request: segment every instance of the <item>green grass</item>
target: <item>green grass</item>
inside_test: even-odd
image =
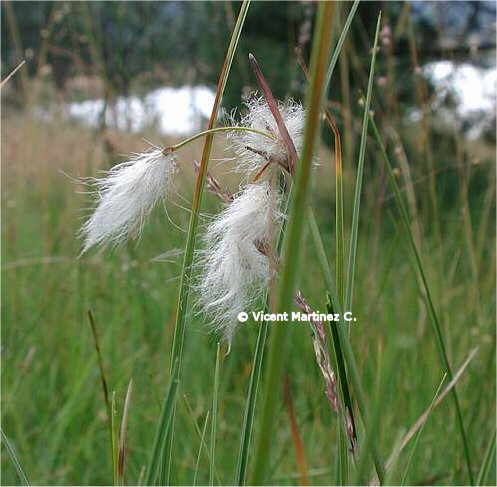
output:
[[[42,173],[30,166],[30,148],[24,148],[6,169],[3,229],[3,353],[2,388],[3,429],[13,445],[26,474],[32,483],[87,484],[112,482],[112,470],[98,364],[85,310],[92,308],[97,324],[110,390],[116,390],[117,410],[121,411],[129,378],[133,376],[134,390],[128,425],[127,481],[136,483],[147,461],[161,402],[169,380],[168,368],[181,259],[154,263],[151,259],[168,250],[182,247],[185,236],[157,211],[138,245],[90,256],[77,263],[79,245],[74,236],[79,224],[79,208],[84,207],[84,196],[76,194],[74,185],[54,169],[62,168],[70,173],[72,161],[52,159],[54,170]],[[400,431],[406,431],[431,402],[442,376],[437,350],[417,298],[417,282],[409,261],[408,247],[400,241],[391,246],[396,234],[387,216],[377,228],[365,218],[361,221],[356,267],[355,312],[359,319],[350,336],[367,396],[374,398],[380,350],[388,343],[402,352],[392,374],[394,393],[385,399],[377,443],[386,459]],[[469,427],[469,441],[476,469],[481,467],[490,441],[494,415],[494,261],[495,235],[486,233],[478,285],[482,305],[478,322],[473,321],[472,302],[465,298],[474,291],[475,282],[468,277],[469,264],[457,207],[446,211],[444,259],[449,272],[444,276],[438,275],[429,257],[425,263],[430,281],[440,283],[445,295],[435,297],[449,320],[448,348],[456,366],[475,344],[481,347],[458,386],[463,415]],[[293,326],[286,367],[292,379],[295,405],[313,484],[334,483],[337,451],[337,418],[330,411],[315,363],[309,333],[303,326]],[[223,483],[233,482],[250,370],[258,332],[255,326],[241,328],[224,363],[220,384],[215,466]],[[431,415],[410,466],[407,484],[437,478],[436,484],[466,483],[466,476],[453,410],[448,397]],[[211,407],[214,373],[215,340],[204,328],[201,316],[188,315],[189,340],[185,347],[182,392],[187,396],[200,431]],[[201,442],[182,401],[178,404],[178,482],[192,483]],[[272,445],[275,450],[270,475],[283,484],[292,484],[296,470],[286,416],[277,415]],[[312,305],[323,311],[325,288],[313,243],[307,239],[304,249],[305,272],[301,274],[301,285]],[[328,209],[334,195],[318,187],[312,201],[326,200],[326,205],[316,204],[315,211],[329,259],[333,260],[334,237]],[[34,136],[50,154],[49,143],[56,128],[24,122],[5,131],[4,148],[18,136]],[[2,455],[3,484],[20,483],[7,454]],[[208,483],[209,464],[204,452],[200,459],[196,484]],[[366,191],[361,210],[364,216],[373,211],[379,199]],[[170,206],[170,218],[185,229],[189,215]],[[386,253],[374,260],[370,243],[376,238]],[[423,242],[428,250],[437,246],[429,231]],[[71,130],[58,128],[60,135],[71,141]],[[481,224],[476,201],[473,224]],[[487,483],[495,479],[495,466],[491,465]],[[207,197],[207,208],[216,208],[214,197]],[[399,460],[402,467],[409,460],[407,451]],[[350,181],[350,169],[345,168],[344,181]],[[49,255],[55,260],[43,263],[40,259]],[[30,191],[26,191],[26,180],[31,182]]]
[[[183,346],[180,388],[171,350],[178,313],[176,305],[190,213],[172,205],[167,206],[172,225],[159,208],[139,241],[113,251],[95,252],[76,261],[80,245],[75,236],[89,198],[77,192],[83,190],[59,172],[87,176],[110,164],[91,132],[68,124],[34,122],[30,117],[7,112],[3,113],[2,270],[3,274],[2,379],[2,430],[8,440],[2,446],[2,484],[111,484],[114,470],[107,419],[110,413],[103,396],[100,369],[105,371],[109,402],[115,396],[115,422],[120,425],[128,384],[133,379],[133,395],[127,418],[126,483],[153,483],[155,478],[165,478],[163,448],[173,418],[163,414],[176,396],[174,436],[174,481],[179,484],[228,484],[250,478],[254,468],[256,438],[261,434],[263,380],[256,398],[247,393],[268,363],[253,362],[264,336],[254,324],[239,328],[229,354],[216,362],[217,339],[206,330],[203,318],[190,308],[181,317],[188,337]],[[365,145],[361,208],[355,218],[353,310],[357,320],[351,327],[348,346],[357,366],[352,370],[345,348],[348,376],[357,374],[368,419],[366,430],[357,417],[359,450],[355,461],[349,461],[349,480],[370,480],[375,470],[370,454],[372,442],[385,463],[405,433],[431,405],[446,371],[430,326],[432,322],[419,287],[418,266],[391,187],[386,187],[384,159],[373,137]],[[433,214],[422,204],[418,209],[422,243],[422,268],[443,337],[448,360],[455,371],[476,345],[479,349],[456,385],[475,480],[485,485],[495,484],[495,231],[492,223],[495,212],[493,147],[457,139],[469,162],[476,153],[480,165],[453,167],[438,175],[437,205],[443,245],[434,229]],[[324,485],[336,482],[340,425],[325,396],[323,382],[315,362],[309,328],[292,324],[282,365],[289,378],[311,484]],[[313,308],[325,311],[327,291],[335,295],[336,244],[334,174],[328,162],[332,152],[320,146],[320,155],[327,161],[312,171],[307,199],[311,207],[309,232],[302,226],[291,234],[302,241],[300,264],[295,270],[301,288]],[[451,393],[433,410],[417,436],[402,450],[386,477],[388,483],[468,484],[466,461]],[[299,478],[288,418],[278,398],[283,382],[276,377],[273,390],[269,459],[264,478],[280,485],[293,485]],[[417,201],[430,201],[426,170],[416,126],[395,126],[408,153]],[[343,164],[344,242],[350,242],[356,170]],[[453,162],[452,135],[444,135],[433,149],[435,163],[441,167]],[[140,150],[139,137],[118,133],[119,153]],[[215,198],[206,194],[198,222],[200,231],[207,221],[203,213],[220,208]],[[373,88],[372,106],[388,127],[388,115],[382,112],[383,94]],[[103,363],[100,367],[87,312],[92,309]],[[181,182],[182,194],[191,200],[194,190],[191,169]],[[353,106],[355,137],[359,141],[364,106]],[[202,156],[201,142],[181,153],[184,161]],[[405,173],[392,172],[403,194],[406,183]],[[394,146],[387,137],[387,151],[396,166]],[[350,377],[352,401],[357,402],[357,385]],[[368,67],[371,53],[365,52],[362,61]],[[167,258],[156,257],[173,249],[179,249]],[[156,134],[146,134],[147,139],[161,140]],[[221,153],[214,143],[213,156]],[[381,135],[388,133],[380,124]]]

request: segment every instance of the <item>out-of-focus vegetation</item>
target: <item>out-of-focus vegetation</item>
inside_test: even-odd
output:
[[[235,16],[238,3],[224,2],[220,5],[214,2],[6,2],[2,3],[2,77],[11,71],[21,59],[28,59],[27,74],[40,76],[53,82],[59,92],[74,88],[81,98],[90,95],[87,89],[79,90],[75,77],[96,77],[98,94],[110,98],[163,85],[207,84],[215,85]],[[490,1],[465,1],[461,2],[365,2],[360,6],[344,52],[349,69],[341,69],[330,89],[332,98],[344,98],[346,89],[354,96],[363,85],[365,68],[361,63],[361,57],[373,32],[377,11],[381,8],[392,33],[384,32],[384,39],[391,35],[392,41],[386,49],[391,54],[379,60],[380,71],[388,72],[401,108],[408,110],[416,102],[413,78],[404,74],[413,69],[413,38],[417,47],[416,61],[420,66],[434,60],[449,59],[455,62],[469,62],[485,67],[494,64],[495,46],[495,3]],[[305,85],[302,74],[296,66],[294,52],[296,45],[308,55],[316,4],[309,2],[265,2],[254,2],[246,25],[238,56],[242,60],[249,51],[256,52],[272,82],[273,89],[280,98],[290,94],[301,98]],[[225,102],[228,109],[238,105],[241,94],[254,84],[245,63],[238,63],[231,76]],[[19,101],[25,100],[27,94],[21,91]],[[22,85],[22,75],[14,82]]]
[[[166,145],[177,139],[151,126],[137,134],[117,129],[106,121],[90,129],[59,116],[41,117],[38,107],[60,107],[69,101],[102,98],[109,107],[119,95],[142,95],[160,86],[215,85],[239,4],[230,2],[2,2],[2,79],[24,58],[28,62],[2,90],[2,305],[2,428],[14,446],[32,484],[109,484],[112,478],[103,398],[87,310],[94,313],[110,389],[115,392],[120,415],[128,381],[133,376],[134,388],[130,409],[126,481],[134,485],[142,479],[167,381],[184,235],[192,191],[193,169],[188,168],[179,184],[184,201],[156,211],[139,242],[110,252],[95,252],[77,261],[81,245],[76,235],[90,202],[86,188],[71,177],[94,176],[146,146],[142,138]],[[341,132],[344,154],[345,220],[349,229],[364,94],[367,81],[371,41],[379,8],[384,15],[372,106],[406,201],[447,340],[450,360],[456,370],[475,346],[479,350],[457,385],[476,478],[495,427],[495,113],[476,136],[467,137],[474,124],[457,114],[457,101],[450,93],[437,105],[439,89],[422,70],[428,62],[446,60],[490,69],[495,53],[495,3],[489,2],[362,2],[359,7],[330,85],[327,102]],[[399,224],[383,160],[372,136],[367,145],[353,309],[360,319],[350,335],[371,409],[382,390],[377,446],[386,461],[402,436],[431,403],[443,376],[418,280]],[[252,2],[222,106],[228,111],[256,86],[245,55],[255,52],[277,97],[303,98],[306,86],[294,49],[307,61],[315,12],[312,2]],[[293,327],[289,358],[285,364],[310,483],[326,485],[337,481],[338,425],[325,397],[308,330],[300,325]],[[203,318],[191,310],[178,412],[176,483],[191,484],[196,469],[201,432],[212,402],[216,337],[207,333]],[[409,444],[388,476],[389,483],[425,484],[448,485],[468,483],[453,407],[446,399],[432,412],[415,449]],[[230,352],[221,365],[215,482],[231,485],[256,335],[256,325],[241,328]],[[334,265],[334,182],[331,134],[324,130],[312,201],[330,261]],[[300,482],[287,405],[281,403],[271,467],[271,484],[291,485]],[[305,244],[301,287],[314,307],[324,312],[325,290],[313,246]],[[235,190],[239,182],[218,160],[230,155],[217,141],[211,169]],[[20,482],[6,452],[2,456],[2,485]],[[209,460],[204,449],[199,457],[198,484],[208,483]],[[347,2],[337,4],[335,32],[339,32],[351,5]],[[201,141],[180,153],[185,162],[201,158]],[[206,194],[202,214],[220,209],[215,197]],[[494,461],[485,482],[495,483]]]

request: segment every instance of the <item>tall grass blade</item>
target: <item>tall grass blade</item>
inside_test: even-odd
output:
[[[395,175],[382,138],[377,127],[373,117],[369,115],[371,125],[381,153],[385,161],[389,177],[390,182],[394,191],[395,200],[400,214],[402,223],[414,258],[415,265],[420,277],[430,317],[430,322],[435,335],[436,341],[441,363],[451,381],[454,377],[447,354],[444,336],[433,301],[429,284],[425,273],[423,264],[411,230],[410,219],[406,207],[396,180]],[[462,416],[462,414],[456,389],[454,388],[451,393],[455,408],[458,426],[463,446],[468,475],[471,484],[474,485],[474,480],[469,446]]]
[[[20,481],[21,481],[22,485],[29,486],[31,485],[28,479],[28,477],[21,463],[13,445],[12,445],[10,441],[5,434],[2,428],[0,428],[1,438],[2,443],[6,449],[13,465],[18,475]]]
[[[145,479],[145,485],[154,485],[160,469],[164,464],[165,445],[172,422],[172,410],[174,407],[179,380],[179,362],[176,360],[168,389],[164,400],[158,425],[156,429],[156,434]]]
[[[409,453],[409,457],[405,468],[402,474],[402,477],[400,485],[404,486],[407,478],[414,455],[417,449],[422,432],[426,423],[426,420],[421,426],[417,432],[415,440],[413,445]],[[444,375],[436,391],[433,399],[427,411],[427,419],[430,414],[434,408],[440,391],[444,382],[446,378],[447,374]],[[400,446],[396,455],[400,454]]]
[[[215,368],[214,381],[214,385],[212,405],[211,435],[210,442],[210,457],[209,480],[209,485],[214,485],[215,460],[217,425],[218,400],[219,386],[220,363],[221,357],[220,358],[221,351],[220,344],[218,341],[217,347]]]
[[[210,454],[209,449],[205,440],[202,432],[199,427],[195,418],[195,415],[189,402],[185,394],[183,397],[184,401],[188,414],[191,419],[200,442],[203,447],[207,461],[210,463]],[[220,478],[216,468],[215,473],[216,479],[219,485],[221,485]],[[205,416],[210,416],[210,410],[208,410]]]
[[[109,438],[111,453],[111,457],[113,469],[113,475],[114,485],[117,485],[117,471],[115,459],[115,445],[114,443],[115,437],[112,424],[112,407],[109,399],[108,386],[105,370],[103,363],[103,359],[100,346],[98,333],[92,311],[88,309],[88,317],[93,336],[95,349],[96,351],[100,374],[101,383],[103,392],[107,415],[107,422],[109,430]]]
[[[292,303],[299,259],[301,237],[306,213],[306,202],[310,184],[310,172],[316,139],[319,132],[321,105],[324,93],[325,71],[331,43],[333,2],[321,2],[319,6],[317,22],[314,37],[311,62],[311,80],[306,99],[307,115],[302,156],[298,167],[292,207],[290,214],[285,242],[278,297],[275,309],[287,312]],[[257,485],[265,482],[268,469],[270,446],[275,418],[276,403],[275,392],[281,389],[282,368],[288,330],[281,326],[272,327],[270,334],[269,356],[263,392],[263,403],[259,437],[255,452],[254,468],[250,484]]]
[[[311,236],[317,255],[319,265],[323,274],[324,281],[335,303],[339,299],[336,290],[335,283],[333,279],[332,269],[326,253],[324,245],[314,212],[311,207],[309,210],[308,219]]]
[[[186,242],[182,266],[180,288],[177,306],[176,319],[172,349],[171,371],[176,361],[178,364],[178,381],[180,377],[188,302],[192,279],[192,265],[201,203],[207,169],[213,142],[213,134],[208,134],[205,140],[201,161],[196,180]],[[217,86],[215,99],[207,129],[214,129],[218,116],[222,99],[234,57],[251,0],[244,0],[240,9],[220,75]],[[166,445],[166,457],[167,483],[170,484],[172,450],[173,445],[175,401],[174,399],[171,412],[173,416],[171,432]]]
[[[338,441],[339,455],[338,455],[336,471],[337,485],[348,485],[349,471],[348,452],[346,434],[340,424],[338,424],[337,433],[338,431]]]
[[[355,0],[350,10],[343,28],[332,55],[326,76],[325,87],[325,92],[327,91],[340,53],[346,37],[354,16],[358,7],[360,0]]]
[[[335,188],[335,192],[336,258],[336,285],[339,302],[343,305],[344,301],[344,257],[345,237],[344,228],[343,175],[341,142],[339,130],[328,111],[325,112],[326,119],[334,135]],[[345,432],[339,429],[340,459],[340,485],[348,485],[348,454],[347,441]],[[351,436],[351,447],[354,451],[355,441],[355,426],[351,407],[346,409],[346,411],[343,416],[347,422],[347,413],[350,418],[352,428],[352,432],[348,432]],[[343,360],[340,348],[336,333],[333,337],[334,344],[338,346],[339,356],[335,345],[335,355],[338,366],[339,360]],[[346,400],[345,394],[343,390],[343,384],[341,384],[343,397]],[[337,325],[333,322],[329,323],[332,328]],[[347,383],[346,376],[342,373],[344,381]],[[331,304],[330,300],[327,304]]]
[[[182,349],[183,351],[185,320],[191,282],[191,267],[196,236],[202,195],[213,141],[213,134],[207,134],[205,141],[201,161],[196,181],[185,249],[182,270],[176,322],[173,342],[172,365],[177,359],[181,370]],[[234,55],[236,50],[250,2],[250,0],[245,0],[242,5],[231,39],[218,83],[215,100],[207,130],[213,129],[216,123],[221,104],[222,97],[224,92]]]
[[[117,414],[116,409],[116,395],[115,391],[112,391],[111,399],[110,404],[110,419],[111,437],[112,453],[112,457],[114,477],[114,485],[118,485],[118,448],[116,430],[116,418]]]
[[[208,411],[205,419],[204,424],[200,438],[200,444],[198,453],[196,463],[193,481],[192,485],[195,486],[197,485],[197,480],[202,450],[204,446],[205,440],[205,436],[207,428],[208,423],[209,415],[210,412]]]
[[[485,485],[487,477],[493,460],[495,462],[496,443],[496,432],[495,429],[491,441],[490,441],[485,454],[484,460],[477,478],[477,485]]]
[[[124,485],[125,477],[125,464],[126,460],[127,438],[127,429],[131,397],[133,385],[133,380],[131,379],[128,385],[124,404],[119,437],[118,467],[117,469],[118,481],[118,485]]]
[[[267,337],[267,323],[261,323],[259,328],[250,379],[244,415],[238,458],[235,472],[234,485],[240,486],[245,484],[246,473],[249,455],[255,409],[260,378],[261,374],[264,355],[264,350]]]
[[[367,91],[364,107],[364,111],[358,163],[354,198],[352,222],[347,272],[347,282],[344,305],[344,311],[351,311],[353,293],[358,233],[359,219],[364,166],[368,127],[369,113],[371,101],[375,68],[376,57],[381,17],[380,11],[377,22],[370,69]]]
[[[335,204],[336,244],[336,284],[339,300],[343,307],[344,300],[344,248],[345,244],[344,225],[344,214],[343,210],[344,206],[343,197],[343,176],[342,159],[340,135],[338,129],[328,113],[326,113],[327,120],[334,134],[335,144],[335,186],[336,200]]]

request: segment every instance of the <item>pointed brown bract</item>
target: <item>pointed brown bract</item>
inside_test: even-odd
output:
[[[249,59],[259,87],[261,90],[267,102],[269,108],[275,120],[281,137],[287,149],[289,158],[289,172],[293,175],[295,171],[295,167],[297,163],[298,159],[297,151],[282,117],[277,103],[256,59],[252,54],[249,54]]]

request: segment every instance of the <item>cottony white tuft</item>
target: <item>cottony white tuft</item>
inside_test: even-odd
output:
[[[276,122],[264,98],[260,97],[253,97],[246,104],[249,112],[240,120],[240,125],[246,127],[268,132],[277,139],[274,139],[250,132],[236,131],[230,132],[228,137],[231,141],[231,147],[238,156],[237,163],[240,170],[257,171],[271,158],[275,162],[284,162],[288,156],[286,147],[280,136]],[[299,155],[302,147],[305,122],[305,109],[293,100],[289,100],[284,103],[280,102],[278,107],[291,138]]]
[[[272,240],[273,233],[282,216],[278,209],[280,201],[278,192],[272,189],[269,183],[265,181],[260,183],[247,185],[243,190],[215,219],[209,226],[204,238],[205,248],[201,253],[200,262],[203,270],[199,286],[199,304],[205,315],[209,317],[214,328],[222,332],[225,339],[230,343],[238,323],[237,316],[240,311],[249,311],[249,306],[266,290],[272,272],[268,257],[262,252]]]
[[[92,181],[97,187],[98,202],[94,212],[83,226],[80,233],[84,240],[83,253],[95,245],[110,245],[115,246],[125,241],[128,237],[140,234],[146,218],[159,200],[165,197],[171,189],[174,175],[177,169],[176,160],[173,154],[164,155],[161,149],[156,149],[151,151],[135,155],[127,162],[114,166],[104,178]]]

